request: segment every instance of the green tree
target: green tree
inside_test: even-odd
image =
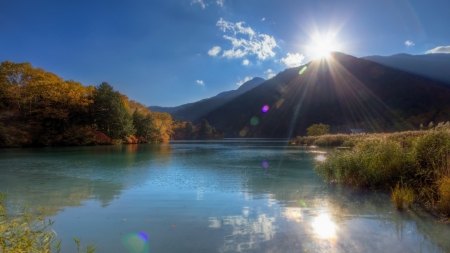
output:
[[[189,140],[194,139],[195,139],[195,134],[196,136],[195,129],[192,123],[188,121],[187,123],[186,121],[185,132],[185,138]]]
[[[200,124],[198,132],[198,138],[201,139],[206,139],[210,138],[212,133],[212,129],[207,120],[205,119],[204,118]]]
[[[135,110],[132,116],[133,116],[133,124],[136,130],[136,134],[135,132],[136,137],[140,138],[140,137],[144,138],[146,142],[153,141],[154,137],[160,135],[158,130],[156,128],[155,122],[151,114],[145,115],[141,113],[137,110]]]
[[[133,125],[133,118],[126,106],[119,92],[115,91],[112,86],[105,82],[96,87],[93,95],[94,101],[92,105],[92,112],[95,124],[99,130],[114,139],[119,139],[134,134],[136,130]]]
[[[330,127],[331,126],[320,123],[318,124],[314,124],[307,128],[307,132],[308,136],[318,136],[322,135],[329,134],[329,131]]]

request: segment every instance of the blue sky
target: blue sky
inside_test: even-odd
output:
[[[222,91],[236,89],[240,83],[252,77],[267,78],[287,68],[308,62],[316,56],[315,46],[325,43],[332,49],[359,57],[371,55],[390,55],[399,53],[420,54],[439,52],[450,53],[450,1],[446,0],[289,0],[150,0],[145,1],[83,0],[72,1],[66,0],[43,1],[0,0],[0,61],[29,62],[35,67],[41,67],[62,77],[95,86],[105,81],[130,98],[148,105],[175,106],[213,96]]]

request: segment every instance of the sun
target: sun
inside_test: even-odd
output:
[[[327,59],[331,57],[331,52],[335,51],[339,51],[339,46],[334,39],[334,36],[328,34],[324,36],[319,34],[316,34],[316,35],[312,37],[312,41],[308,47],[309,48],[309,52],[313,59]]]

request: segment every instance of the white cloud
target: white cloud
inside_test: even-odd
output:
[[[261,21],[265,21],[265,17],[261,19]]]
[[[231,42],[232,48],[227,50],[223,50],[222,56],[228,58],[241,58],[248,55],[256,55],[260,60],[264,60],[270,57],[275,56],[274,48],[278,45],[273,37],[266,34],[261,34],[257,33],[250,27],[244,27],[245,22],[240,22],[234,23],[226,21],[221,18],[216,24],[223,32],[228,33],[232,32],[232,36],[226,35],[222,37]]]
[[[276,75],[272,69],[268,69],[263,73],[267,74],[267,79],[269,79],[275,76],[276,76]]]
[[[240,86],[246,82],[252,80],[252,77],[246,76],[248,77],[244,77],[246,78],[242,81],[242,80],[237,83],[238,86]]]
[[[225,0],[217,0],[216,2],[219,6],[223,7]]]
[[[287,57],[285,58],[281,58],[280,61],[284,63],[287,67],[291,68],[293,67],[297,67],[301,65],[305,57],[304,56],[304,55],[298,53],[290,54],[292,53],[287,53]]]
[[[205,4],[203,0],[192,0],[191,3],[191,5],[196,4],[200,4],[201,8],[204,9],[206,8],[207,4]]]
[[[415,45],[412,41],[408,40],[406,42],[405,40],[405,45],[409,47],[410,46],[414,46]]]
[[[242,62],[242,65],[247,66],[251,63],[249,61],[248,59],[244,59]]]
[[[439,46],[435,48],[430,50],[426,51],[426,54],[440,53],[444,53],[449,54],[450,52],[450,46]]]
[[[251,28],[249,27],[245,27],[242,25],[246,23],[244,22],[240,22],[234,23],[236,24],[223,20],[221,17],[220,19],[216,24],[216,26],[219,26],[222,31],[226,33],[228,29],[234,33],[234,35],[241,34],[246,34],[250,36],[251,37],[255,35],[255,31]]]
[[[204,83],[203,80],[196,80],[197,84],[202,85],[203,87]]]
[[[217,46],[215,46],[209,50],[208,53],[210,56],[214,56],[214,57],[218,55],[220,53],[221,49],[221,47]]]

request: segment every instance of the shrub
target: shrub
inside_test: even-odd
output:
[[[318,136],[322,135],[329,134],[329,131],[330,127],[331,126],[320,123],[318,124],[314,124],[307,128],[308,136]]]
[[[111,144],[111,138],[109,137],[105,134],[99,131],[94,131],[94,136],[95,144],[100,145],[107,145]]]

